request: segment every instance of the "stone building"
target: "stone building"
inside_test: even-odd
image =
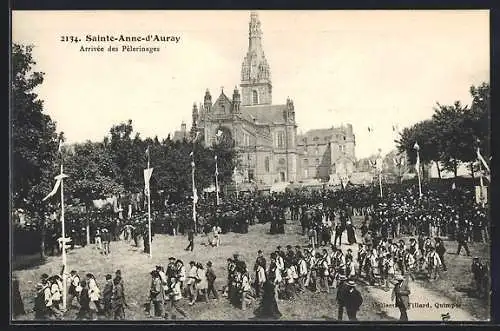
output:
[[[355,137],[351,124],[346,124],[339,127],[332,127],[328,129],[318,129],[310,130],[303,134],[297,136],[297,149],[299,154],[301,174],[300,175],[301,180],[306,182],[312,179],[317,179],[325,181],[339,179],[340,177],[351,176],[356,169],[355,148]]]
[[[202,133],[205,144],[210,146],[221,139],[234,142],[240,158],[240,166],[238,171],[246,181],[269,185],[280,181],[284,182],[297,181],[297,157],[296,140],[297,128],[293,101],[288,98],[284,104],[272,104],[272,90],[271,71],[263,50],[261,24],[257,14],[252,12],[250,19],[249,28],[249,46],[243,61],[241,70],[240,89],[236,87],[229,96],[222,90],[217,98],[213,101],[210,91],[206,90],[202,105],[194,104],[192,112],[193,122],[192,132],[198,130]],[[216,138],[216,134],[219,130],[223,133],[222,137]]]
[[[185,123],[183,122],[181,125],[181,129],[177,131],[175,131],[173,136],[172,139],[174,141],[181,141],[185,139],[189,139],[190,137],[190,132],[187,131],[187,128]]]
[[[206,146],[223,141],[233,142],[240,158],[240,165],[237,171],[246,182],[269,185],[279,182],[296,182],[316,178],[327,179],[333,175],[338,176],[354,172],[355,162],[355,138],[350,124],[336,128],[312,130],[297,138],[297,126],[293,100],[289,98],[282,104],[273,104],[271,71],[263,49],[261,23],[256,13],[250,13],[248,50],[242,62],[240,84],[228,95],[222,90],[215,99],[207,88],[202,103],[193,105],[191,135],[199,131]],[[185,126],[174,135],[181,138],[187,135]],[[217,137],[217,132],[222,132],[222,136]]]

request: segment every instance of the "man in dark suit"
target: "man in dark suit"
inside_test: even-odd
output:
[[[355,283],[352,279],[346,283],[346,289],[343,296],[343,300],[348,317],[350,321],[358,321],[356,316],[359,309],[362,304],[363,300],[359,291],[355,287]]]
[[[395,306],[399,309],[401,314],[399,319],[402,321],[408,321],[407,309],[409,308],[409,298],[410,292],[408,284],[408,279],[403,278],[403,277],[398,275],[395,279],[395,285],[390,299],[395,300]]]
[[[338,315],[337,320],[341,321],[343,317],[344,307],[345,305],[344,300],[345,296],[345,292],[347,289],[346,280],[346,276],[344,275],[339,275],[338,281],[337,288],[336,300],[338,305]]]

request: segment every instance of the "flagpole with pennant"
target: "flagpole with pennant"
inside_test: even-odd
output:
[[[418,142],[415,142],[414,149],[415,149],[417,154],[415,168],[417,172],[419,188],[419,197],[422,197],[421,179],[420,170],[420,159],[419,152],[420,146],[419,148]]]
[[[218,161],[217,155],[215,155],[215,168],[216,166],[215,172],[216,190],[216,204],[219,205],[220,203],[219,191],[218,176],[219,175],[218,170],[218,164],[217,159]],[[216,134],[216,142],[219,143],[219,141],[223,134],[222,130],[218,130]]]
[[[489,167],[484,158],[481,154],[479,149],[481,148],[477,147],[477,156],[479,163],[480,183],[480,194],[481,204],[484,209],[485,203],[484,188],[483,173],[483,169],[482,171],[483,165],[488,172],[489,172]]]
[[[62,249],[63,274],[62,277],[63,283],[62,304],[62,308],[64,312],[66,310],[67,302],[67,276],[66,278],[67,270],[66,243],[65,229],[64,210],[64,183],[63,179],[69,177],[63,173],[63,161],[62,146],[63,144],[62,139],[59,141],[58,152],[61,159],[60,170],[60,174],[55,177],[56,181],[53,190],[46,196],[41,200],[44,201],[51,197],[55,195],[59,187],[61,188],[60,192],[61,206],[61,215]]]
[[[152,240],[151,217],[151,210],[150,187],[150,179],[152,175],[153,169],[154,168],[150,168],[150,150],[149,145],[146,150],[147,160],[147,169],[144,170],[145,191],[146,197],[147,195],[148,207],[148,233],[149,239],[148,237],[149,247],[149,257],[152,258]]]
[[[193,144],[192,149],[192,153],[191,151],[190,155],[192,158],[191,164],[192,168],[192,173],[191,175],[192,179],[193,201],[192,210],[192,214],[194,225],[194,229],[195,235],[197,232],[197,217],[196,206],[198,199],[197,191],[195,183],[195,159],[194,154],[195,148],[195,144],[200,136],[200,132],[198,131],[193,139],[192,144]]]
[[[217,155],[215,155],[215,174],[216,192],[216,204],[219,205],[220,203],[219,192],[218,175],[219,175],[218,168],[217,159]]]
[[[378,157],[376,161],[376,168],[378,173],[379,185],[380,196],[382,199],[383,195],[382,182],[383,162],[382,155],[382,151],[379,147],[378,153],[379,151]]]

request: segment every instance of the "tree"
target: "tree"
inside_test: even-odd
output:
[[[43,101],[39,99],[35,89],[43,83],[44,72],[32,71],[36,63],[32,55],[33,46],[26,46],[14,43],[12,47],[12,94],[11,99],[12,119],[11,123],[12,153],[12,204],[14,208],[23,208],[32,217],[38,220],[38,228],[41,232],[40,252],[41,258],[45,258],[44,238],[45,234],[45,222],[44,211],[48,211],[50,207],[46,202],[42,202],[43,197],[51,190],[54,183],[53,178],[57,169],[55,162],[58,143],[58,135],[56,131],[56,123],[47,115],[43,113]]]
[[[12,97],[11,101],[12,109],[12,179],[13,205],[17,208],[23,208],[31,213],[42,210],[41,200],[51,190],[53,183],[53,178],[56,168],[55,162],[58,143],[58,135],[56,131],[56,125],[49,116],[43,113],[43,102],[34,91],[37,87],[43,83],[44,72],[32,72],[33,68],[36,64],[32,56],[33,46],[26,46],[13,44],[12,55]]]
[[[470,162],[476,159],[474,150],[475,142],[473,131],[473,125],[469,110],[467,106],[463,106],[458,100],[452,106],[448,106],[437,103],[433,117],[437,129],[436,131],[440,146],[440,156],[445,168],[454,172],[455,177],[457,176],[458,166],[460,162]]]
[[[117,174],[117,168],[111,157],[107,152],[103,143],[95,143],[88,141],[82,144],[78,144],[74,146],[74,151],[68,155],[65,161],[65,171],[71,179],[67,184],[68,190],[68,195],[74,198],[77,198],[85,204],[87,208],[91,205],[93,200],[104,198],[124,192],[123,186],[116,182]]]
[[[144,154],[146,149],[138,133],[132,140],[131,135],[133,131],[132,120],[129,120],[125,123],[121,123],[112,127],[110,130],[111,137],[107,146],[107,149],[111,155],[113,162],[117,168],[117,182],[122,185],[127,192],[141,192],[143,187],[143,170],[145,166]]]

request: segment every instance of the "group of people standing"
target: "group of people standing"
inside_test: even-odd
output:
[[[87,273],[82,279],[76,270],[72,270],[69,275],[65,274],[49,276],[43,273],[40,280],[36,287],[35,302],[34,308],[35,314],[35,319],[44,320],[53,320],[64,319],[65,315],[74,308],[78,308],[77,319],[90,320],[98,320],[98,315],[102,315],[109,319],[121,320],[125,318],[125,309],[126,304],[123,280],[121,276],[121,271],[117,269],[114,279],[110,273],[105,276],[105,282],[102,292],[98,284],[96,278],[92,273]],[[66,308],[63,307],[63,296],[65,292],[63,289],[63,277],[66,277],[67,287]],[[76,302],[77,305],[72,305]]]

